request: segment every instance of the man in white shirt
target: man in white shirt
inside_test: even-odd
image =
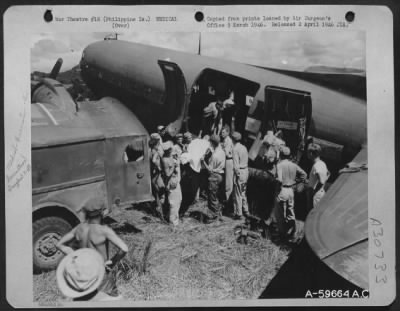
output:
[[[207,140],[196,138],[192,140],[190,135],[190,140],[191,141],[187,140],[188,144],[181,156],[181,161],[183,168],[184,173],[182,174],[183,178],[181,184],[184,190],[182,213],[197,199],[199,191],[200,185],[201,159],[209,148],[211,144]]]
[[[307,151],[307,155],[309,159],[313,161],[313,165],[310,172],[309,176],[309,180],[308,187],[309,188],[308,195],[308,203],[309,209],[316,207],[319,201],[321,200],[325,193],[324,187],[330,175],[330,174],[326,165],[325,162],[320,159],[321,149],[320,145],[313,143],[309,145]]]

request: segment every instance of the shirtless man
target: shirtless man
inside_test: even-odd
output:
[[[107,272],[99,289],[100,290],[111,296],[118,296],[118,290],[116,286],[116,281],[111,272],[112,268],[127,254],[128,250],[127,246],[112,229],[105,225],[102,225],[102,212],[104,208],[102,201],[96,198],[89,198],[82,208],[85,213],[86,218],[86,222],[80,224],[71,230],[71,231],[61,238],[57,245],[58,249],[67,255],[75,250],[65,244],[67,244],[72,241],[77,241],[79,248],[90,248],[94,249],[100,253],[104,259],[106,272]],[[110,242],[118,248],[118,251],[110,260],[109,256]]]

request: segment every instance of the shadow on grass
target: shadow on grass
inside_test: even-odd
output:
[[[260,296],[259,299],[274,298],[305,298],[308,292],[317,292],[322,289],[341,289],[344,293],[347,289],[351,292],[357,291],[361,294],[361,289],[338,275],[319,259],[313,252],[307,243],[305,238],[292,252],[289,258],[280,269],[278,273],[267,286]]]
[[[120,222],[109,216],[107,216],[103,219],[103,223],[113,229],[117,234],[136,233],[140,233],[143,231],[142,230],[138,228],[133,224],[126,221],[124,221]]]

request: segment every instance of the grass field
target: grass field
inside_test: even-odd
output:
[[[241,244],[236,241],[237,237],[234,233],[234,228],[242,222],[226,217],[221,221],[210,224],[204,224],[192,218],[184,217],[178,227],[174,228],[155,217],[144,211],[131,208],[118,212],[114,218],[120,222],[127,221],[142,232],[134,233],[131,226],[125,225],[115,228],[118,233],[129,246],[129,252],[118,266],[117,275],[119,290],[124,298],[138,301],[159,300],[182,300],[205,299],[209,300],[234,299],[250,299],[258,297],[286,260],[290,251],[290,247],[274,245],[269,238],[249,239],[247,244]],[[34,300],[40,302],[52,302],[64,300],[56,285],[55,271],[34,276]]]

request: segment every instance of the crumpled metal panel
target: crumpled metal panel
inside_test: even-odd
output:
[[[368,239],[368,174],[367,170],[362,170],[358,172],[343,173],[339,176],[329,189],[324,197],[320,202],[318,206],[311,211],[306,220],[305,227],[305,234],[307,241],[314,252],[319,257],[335,271],[362,288],[368,287],[368,269],[361,268],[368,264],[368,252],[362,249],[359,245]],[[365,146],[354,159],[353,161],[359,163],[367,163],[367,149]],[[361,269],[352,269],[356,263]]]

